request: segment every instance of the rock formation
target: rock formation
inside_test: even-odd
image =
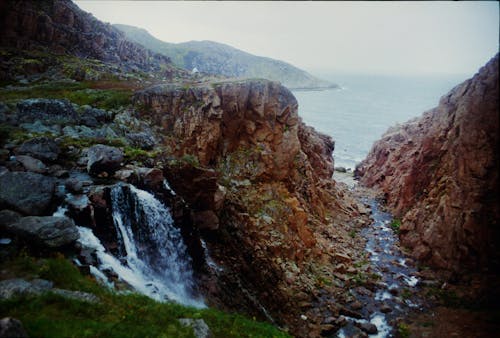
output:
[[[151,51],[138,44],[127,40],[122,32],[108,24],[103,23],[96,19],[92,15],[81,10],[69,0],[41,1],[30,1],[21,0],[2,2],[0,9],[0,29],[2,33],[0,37],[0,42],[3,47],[10,47],[27,50],[40,47],[46,47],[59,54],[69,54],[84,58],[91,58],[108,62],[118,63],[125,67],[136,67],[142,70],[153,70],[160,71],[160,64],[166,65],[170,64],[169,58]]]
[[[330,137],[321,134],[301,122],[297,112],[297,102],[289,90],[277,83],[263,80],[231,82],[190,86],[157,86],[136,93],[133,100],[140,109],[139,116],[153,126],[162,143],[177,160],[167,160],[164,172],[174,190],[186,199],[194,215],[193,220],[200,230],[214,257],[225,272],[216,271],[203,287],[208,298],[213,304],[231,309],[243,309],[247,312],[287,326],[296,334],[304,336],[313,331],[317,336],[323,329],[321,315],[311,305],[315,297],[310,293],[319,278],[329,279],[339,263],[359,259],[354,243],[349,241],[348,231],[357,228],[353,216],[360,216],[357,203],[332,180],[333,162],[331,154],[335,145]],[[343,298],[341,289],[330,286],[323,301],[329,304],[327,313],[338,313],[331,297]],[[305,313],[310,320],[305,327],[301,321],[300,316]]]
[[[374,145],[368,156],[356,170],[362,184],[376,188],[382,192],[389,207],[396,216],[401,218],[401,239],[403,244],[412,249],[413,256],[426,264],[449,270],[461,270],[467,267],[474,269],[499,266],[499,233],[500,205],[498,200],[499,192],[499,101],[498,54],[472,78],[457,86],[440,100],[439,106],[404,124],[390,129]]]

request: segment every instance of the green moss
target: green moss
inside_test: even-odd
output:
[[[196,156],[189,154],[184,154],[180,159],[180,161],[185,162],[195,167],[199,167],[200,165],[199,160]]]
[[[170,303],[161,303],[144,296],[136,294],[117,294],[99,285],[90,277],[81,275],[78,269],[61,255],[41,259],[22,255],[12,260],[0,263],[1,268],[26,278],[42,277],[53,281],[56,287],[91,292],[99,297],[100,303],[89,303],[66,298],[50,293],[34,297],[13,299],[0,301],[0,317],[12,316],[21,320],[29,335],[35,337],[194,337],[192,330],[183,326],[178,322],[179,318],[202,318],[210,328],[214,337],[289,337],[284,333],[269,324],[256,321],[237,314],[229,314],[213,309],[197,309]]]
[[[404,323],[399,323],[397,329],[400,338],[406,338],[410,337],[411,334],[410,329],[408,325]]]
[[[393,230],[396,234],[399,234],[400,230],[401,222],[401,220],[397,219],[393,219],[390,225]]]

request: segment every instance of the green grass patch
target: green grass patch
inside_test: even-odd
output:
[[[24,87],[4,88],[0,88],[0,101],[7,102],[15,102],[26,99],[33,98],[66,99],[79,105],[89,105],[107,110],[116,109],[131,104],[131,97],[133,93],[131,89],[125,88],[108,89],[94,88],[99,83],[85,82],[76,82],[60,81]]]
[[[213,309],[196,309],[172,303],[160,303],[142,295],[134,294],[117,294],[97,284],[91,277],[82,275],[77,268],[61,255],[55,255],[50,258],[34,258],[25,254],[0,264],[1,269],[7,269],[17,277],[32,278],[38,277],[52,280],[56,287],[95,293],[100,299],[100,303],[90,303],[66,298],[50,293],[34,297],[22,298],[0,301],[0,317],[12,316],[21,320],[30,337],[190,337],[194,337],[192,330],[183,326],[178,322],[179,318],[203,319],[210,328],[213,337],[290,337],[285,333],[280,331],[270,324],[256,321],[238,314],[229,314]]]
[[[403,338],[407,338],[410,337],[411,333],[410,329],[408,325],[404,323],[399,323],[397,327],[397,332],[398,330],[399,337]]]
[[[395,233],[399,235],[401,223],[401,220],[397,219],[393,219],[390,225],[390,226]]]

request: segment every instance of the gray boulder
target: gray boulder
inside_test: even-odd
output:
[[[15,210],[27,215],[42,215],[48,211],[53,198],[56,183],[54,178],[35,173],[27,172],[7,172],[0,176],[0,208],[7,208]]]
[[[96,108],[94,108],[90,106],[84,106],[84,111],[81,113],[80,118],[80,124],[82,124],[89,127],[96,127],[106,122],[110,119],[110,115],[106,111]]]
[[[24,155],[18,155],[17,157],[16,155],[16,160],[21,163],[26,170],[27,171],[43,174],[46,173],[48,169],[43,162],[30,156]]]
[[[17,222],[5,225],[2,227],[5,231],[14,235],[27,241],[33,241],[37,244],[50,248],[57,248],[69,245],[71,244],[79,238],[79,232],[73,221],[69,218],[64,216],[27,216],[19,219]]]
[[[27,99],[18,103],[17,106],[19,113],[19,122],[25,122],[32,123],[38,120],[43,121],[48,124],[69,124],[67,123],[73,124],[77,122],[79,117],[72,104],[67,99]]]
[[[6,317],[0,320],[0,338],[27,338],[28,336],[21,322],[14,318]]]
[[[99,301],[99,298],[93,294],[80,291],[72,291],[53,287],[54,285],[52,281],[41,279],[36,279],[29,281],[19,278],[11,279],[0,281],[0,300],[6,300],[15,297],[36,296],[48,292],[54,293],[63,297],[88,302],[95,303]]]
[[[202,319],[180,318],[182,319],[178,319],[181,324],[182,325],[186,327],[191,327],[196,338],[207,338],[211,337],[211,332],[208,326],[204,320]]]
[[[126,134],[126,137],[133,146],[139,148],[146,150],[150,150],[153,149],[153,148],[156,143],[156,141],[151,132],[139,132],[137,133],[130,133]]]
[[[88,149],[87,154],[88,161],[87,164],[87,170],[89,174],[93,175],[97,175],[105,171],[109,175],[111,175],[121,167],[121,164],[124,159],[124,154],[120,149],[113,147],[100,144],[95,145]]]
[[[39,138],[34,138],[23,143],[16,151],[16,155],[29,155],[40,160],[45,161],[55,161],[60,153],[60,149],[54,140],[46,137],[37,137]]]

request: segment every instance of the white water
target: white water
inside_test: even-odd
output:
[[[107,252],[96,236],[92,233],[91,229],[79,227],[81,244],[86,247],[95,250],[99,263],[97,269],[101,271],[111,270],[122,280],[129,284],[137,291],[159,301],[174,301],[181,304],[200,308],[205,307],[203,301],[193,296],[193,274],[189,257],[179,229],[174,227],[172,218],[168,209],[150,193],[127,185],[115,186],[111,191],[112,207],[112,214],[118,237],[120,248],[118,258]],[[106,276],[91,269],[96,278],[109,283]]]

